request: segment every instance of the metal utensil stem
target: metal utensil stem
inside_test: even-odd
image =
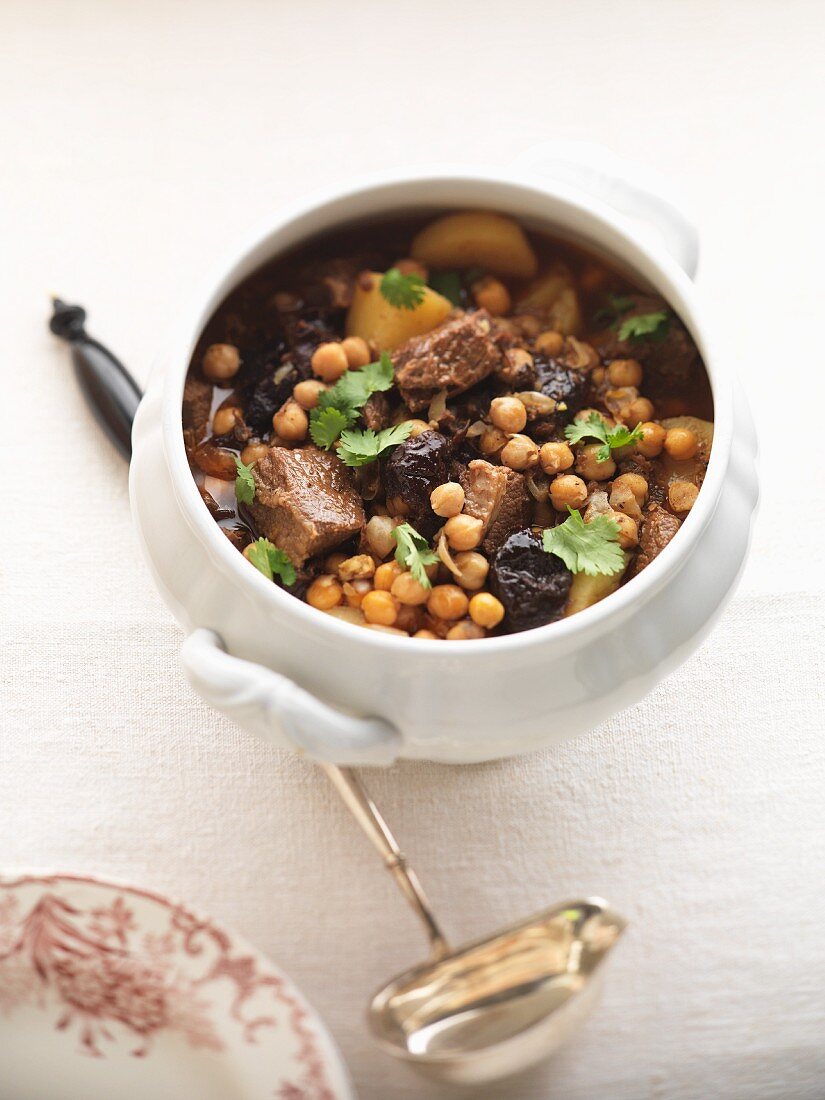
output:
[[[361,828],[379,852],[399,888],[425,927],[430,941],[433,957],[437,959],[444,957],[450,953],[449,945],[438,925],[428,900],[415,873],[407,862],[383,817],[356,775],[351,769],[338,767],[331,764],[321,764],[327,775]]]

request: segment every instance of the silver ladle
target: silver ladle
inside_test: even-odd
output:
[[[459,1084],[476,1084],[513,1074],[541,1060],[558,1048],[588,1015],[598,996],[603,970],[602,964],[626,926],[626,921],[598,897],[563,903],[475,942],[452,949],[440,929],[425,894],[377,808],[353,771],[324,763],[323,768],[359,824],[379,852],[389,872],[426,929],[432,951],[429,960],[398,975],[374,995],[367,1013],[370,1030],[383,1049],[439,1080]]]

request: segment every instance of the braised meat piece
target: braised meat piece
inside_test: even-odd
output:
[[[190,372],[185,382],[182,407],[182,419],[184,440],[187,453],[191,452],[205,437],[210,416],[213,390],[212,383],[207,381],[195,372]]]
[[[635,576],[655,559],[668,544],[679,529],[681,521],[657,503],[650,503],[645,510],[642,520],[639,541],[639,549],[629,575]]]
[[[437,525],[436,518],[431,509],[429,500],[432,490],[447,480],[449,445],[445,436],[435,431],[426,431],[414,437],[410,437],[393,450],[384,466],[384,482],[388,507],[392,508],[391,502],[398,500],[405,506],[411,522],[419,525],[422,534],[431,534]]]
[[[391,413],[389,401],[385,392],[376,392],[370,396],[361,411],[361,415],[367,428],[376,431],[384,430],[391,425]]]
[[[636,359],[644,367],[644,393],[655,402],[664,398],[683,397],[702,381],[703,369],[698,350],[685,327],[661,299],[650,296],[635,295],[632,308],[621,314],[619,324],[601,334],[593,342],[603,359]],[[668,314],[666,324],[650,335],[620,340],[618,335],[622,323],[634,317],[659,312],[664,311]]]
[[[348,470],[336,456],[312,446],[293,449],[275,446],[254,465],[255,498],[248,511],[258,531],[287,553],[294,565],[299,568],[311,556],[326,552],[362,530],[365,524],[365,515],[361,498],[353,486]]]
[[[482,550],[489,555],[498,549],[509,536],[526,525],[530,518],[530,498],[523,475],[504,466],[495,466],[484,460],[474,459],[458,477],[465,491],[464,513],[482,520],[483,526]]]
[[[417,412],[425,409],[435,394],[441,390],[446,390],[448,397],[463,393],[495,371],[502,363],[501,353],[492,336],[492,319],[484,309],[474,313],[455,316],[427,334],[411,338],[392,354],[396,380],[402,396],[411,410]]]
[[[504,621],[509,630],[518,631],[540,626],[554,621],[562,616],[573,579],[572,574],[558,556],[544,552],[540,537],[526,528],[510,535],[497,552],[493,560],[489,576],[491,589],[504,606],[506,614]]]

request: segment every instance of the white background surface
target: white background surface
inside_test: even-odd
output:
[[[354,172],[457,159],[505,163],[532,143],[553,136],[598,140],[677,179],[703,231],[700,285],[723,347],[740,366],[763,440],[763,503],[751,561],[736,599],[702,651],[646,701],[574,744],[501,764],[463,769],[409,764],[367,777],[453,935],[476,936],[566,895],[601,893],[632,919],[600,1011],[573,1046],[533,1074],[474,1095],[490,1100],[546,1100],[825,1097],[823,958],[825,543],[822,328],[825,170],[825,8],[814,0],[658,2],[358,2],[3,2],[0,6],[0,231],[2,558],[0,609],[4,693],[0,715],[0,864],[103,872],[174,893],[232,925],[288,969],[327,1019],[351,1066],[362,1100],[442,1100],[442,1092],[371,1050],[360,1014],[372,988],[423,954],[423,940],[366,844],[313,768],[254,742],[196,702],[176,664],[180,636],[139,559],[130,526],[124,466],[100,438],[74,386],[65,349],[46,334],[47,294],[53,289],[90,307],[90,328],[145,380],[162,328],[209,258],[283,201]]]

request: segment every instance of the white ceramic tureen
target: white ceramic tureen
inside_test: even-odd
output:
[[[136,417],[131,475],[132,506],[142,542],[164,597],[188,635],[182,651],[186,674],[203,697],[246,728],[296,751],[337,763],[387,763],[400,756],[464,763],[515,754],[578,734],[642,697],[698,645],[734,587],[745,558],[757,495],[754,431],[748,409],[729,365],[720,359],[700,311],[692,281],[697,259],[696,233],[673,204],[644,188],[628,166],[595,149],[552,145],[538,148],[513,171],[432,172],[386,177],[339,188],[281,211],[217,271],[192,307],[182,311]],[[494,209],[600,251],[667,298],[692,333],[709,371],[715,406],[715,436],[706,479],[697,502],[671,544],[640,575],[599,604],[555,624],[504,637],[449,644],[402,638],[365,630],[319,612],[262,577],[226,539],[205,508],[188,468],[181,428],[181,399],[189,358],[205,322],[229,290],[266,261],[309,236],[355,218],[445,207]]]

